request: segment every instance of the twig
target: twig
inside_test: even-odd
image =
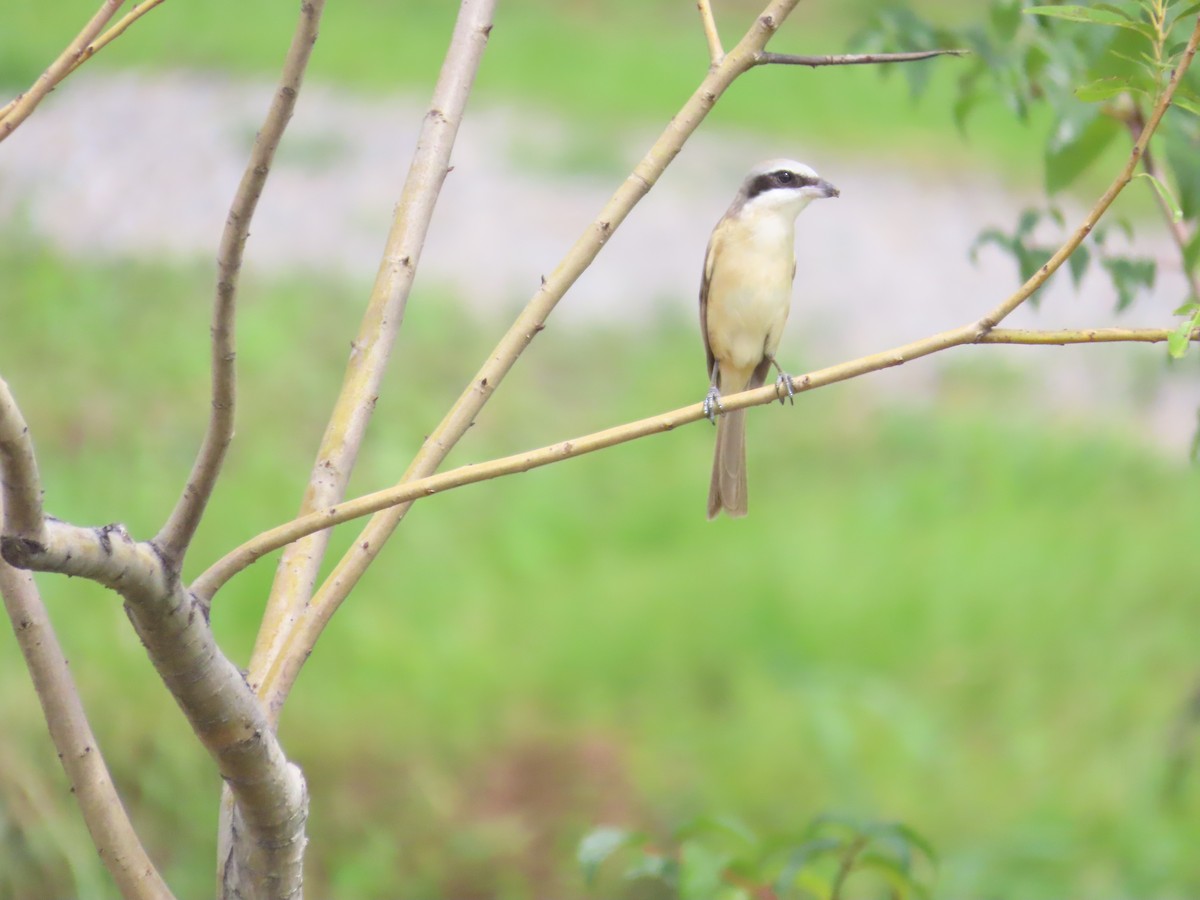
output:
[[[173,896],[143,847],[120,799],[89,724],[67,662],[30,573],[17,570],[0,559],[0,592],[39,700],[50,735],[96,849],[125,900],[173,900]]]
[[[753,66],[755,57],[800,0],[772,0],[742,39],[705,77],[699,87],[555,269],[549,275],[439,425],[432,431],[406,472],[403,481],[431,475],[465,433],[502,379],[539,331],[562,296],[590,264],[636,203],[647,193],[730,84]],[[261,675],[260,692],[267,700],[269,709],[276,715],[323,627],[365,571],[408,510],[404,504],[376,514],[309,604],[302,608],[280,654]],[[256,684],[261,671],[251,670]]]
[[[311,513],[257,535],[210,566],[191,586],[199,599],[206,601],[230,579],[263,556],[315,532],[392,507],[470,484],[523,472],[663,432],[706,418],[700,403],[547,446],[405,482]],[[1165,342],[1171,332],[1167,329],[1100,328],[1079,330],[1039,330],[995,329],[970,341],[947,339],[956,332],[944,332],[905,346],[825,368],[794,379],[796,393],[812,390],[967,343],[1021,345],[1059,345],[1128,342]],[[726,411],[767,404],[779,399],[774,385],[721,398]],[[1200,341],[1200,331],[1191,340]]]
[[[360,448],[404,313],[418,262],[471,89],[491,29],[495,0],[463,0],[446,56],[395,213],[382,260],[342,386],[320,446],[301,509],[302,513],[333,504],[343,497]],[[307,606],[328,542],[328,534],[318,534],[289,549],[280,562],[249,666],[250,684],[259,685],[264,671],[275,662],[290,624]]]
[[[301,5],[301,13],[285,61],[279,84],[262,128],[258,134],[224,226],[218,253],[218,273],[211,328],[212,397],[210,414],[205,436],[184,490],[155,541],[169,566],[178,570],[216,484],[226,452],[233,435],[236,399],[235,332],[236,304],[239,275],[250,224],[270,170],[276,149],[292,116],[306,66],[310,58],[325,0],[309,0]]]
[[[813,67],[885,64],[918,61],[941,56],[951,56],[960,57],[970,53],[964,49],[936,49],[926,51],[891,53],[826,55],[822,56],[811,56],[763,52],[757,55],[754,65],[789,65]]]
[[[68,76],[77,70],[81,65],[122,34],[136,21],[152,9],[164,2],[164,0],[145,0],[134,5],[129,12],[83,49],[80,54],[51,86],[51,91]],[[0,121],[5,118],[21,97],[13,99],[0,108]]]
[[[0,142],[8,137],[28,117],[41,101],[77,62],[87,47],[96,37],[104,26],[115,14],[124,0],[104,0],[97,12],[84,28],[60,55],[23,95],[17,98],[0,121]]]
[[[697,0],[697,7],[699,11],[706,40],[708,45],[711,63],[714,66],[719,64],[725,55],[711,6],[710,0]]]

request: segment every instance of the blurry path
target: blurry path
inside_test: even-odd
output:
[[[810,366],[829,364],[960,324],[980,314],[1015,286],[1014,264],[991,249],[973,266],[965,252],[979,229],[992,224],[1009,229],[1030,197],[1018,197],[987,175],[903,170],[863,154],[838,156],[710,130],[694,139],[560,306],[551,325],[653,315],[669,305],[694,313],[701,260],[709,229],[728,204],[745,168],[763,158],[785,154],[808,162],[842,189],[842,199],[814,206],[800,218],[798,298],[785,343]],[[271,87],[188,75],[89,74],[66,83],[0,150],[0,218],[26,222],[36,234],[74,255],[188,259],[210,257]],[[481,310],[503,313],[524,302],[608,197],[624,170],[606,176],[555,174],[553,162],[577,152],[566,126],[519,109],[471,107],[462,129],[416,287],[446,286]],[[373,98],[309,84],[279,156],[249,240],[247,269],[260,274],[307,269],[366,282],[372,277],[424,110],[421,101],[406,97]],[[1134,426],[1176,452],[1189,442],[1200,392],[1190,363],[1153,378],[1131,376],[1162,371],[1165,348],[967,348],[870,377],[862,386],[917,402],[938,398],[964,361],[1008,360],[1009,368],[1038,371],[1028,395],[1053,413]],[[1178,271],[1163,270],[1155,294],[1117,321],[1107,282],[1093,277],[1077,296],[1063,280],[1042,298],[1041,313],[1023,309],[1006,323],[1016,327],[1168,325],[1185,292]],[[616,134],[603,154],[631,167],[653,138],[653,133]],[[1166,240],[1143,250],[1168,259]]]

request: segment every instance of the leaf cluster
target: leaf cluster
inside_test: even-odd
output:
[[[852,876],[859,882],[870,878],[893,899],[924,898],[931,895],[928,882],[938,859],[930,844],[909,826],[895,822],[861,822],[847,817],[826,815],[815,818],[797,834],[762,836],[734,817],[703,815],[675,830],[668,850],[657,847],[646,833],[611,827],[599,827],[583,837],[576,856],[588,886],[595,886],[601,866],[615,868],[618,857],[623,863],[620,877],[626,882],[652,881],[664,895],[682,900],[740,900],[751,897],[792,898],[796,900],[839,900]]]
[[[853,41],[857,49],[880,52],[932,46],[961,46],[971,49],[972,61],[957,82],[952,115],[965,134],[973,113],[986,103],[1004,103],[1019,122],[1029,126],[1034,108],[1047,109],[1052,125],[1044,136],[1043,179],[1048,202],[1043,209],[1024,211],[1012,233],[992,227],[982,231],[971,250],[973,256],[982,245],[997,245],[1013,257],[1024,280],[1049,257],[1046,246],[1034,239],[1034,229],[1043,219],[1064,225],[1052,198],[1070,187],[1117,142],[1137,140],[1184,47],[1200,8],[1193,0],[1123,0],[1085,5],[1058,4],[1034,5],[1024,0],[990,0],[984,17],[960,29],[933,25],[902,3],[880,9]],[[1179,242],[1181,267],[1189,274],[1200,268],[1200,74],[1192,69],[1179,85],[1138,174],[1153,186]],[[1094,261],[1112,282],[1118,311],[1130,306],[1139,292],[1154,285],[1157,265],[1153,259],[1114,254],[1099,230],[1071,257],[1069,269],[1076,286]],[[1196,296],[1181,307],[1180,338],[1171,345],[1172,355],[1182,355],[1188,344],[1186,336],[1197,324]],[[915,98],[925,92],[932,69],[918,65],[903,69]],[[1132,237],[1134,226],[1122,222],[1123,229]]]

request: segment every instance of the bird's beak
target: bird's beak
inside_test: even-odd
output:
[[[823,179],[818,181],[816,186],[821,190],[823,197],[827,198],[840,196],[840,192],[839,189],[829,182]]]

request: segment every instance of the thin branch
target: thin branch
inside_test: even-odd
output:
[[[418,499],[479,482],[526,471],[674,429],[706,418],[700,403],[540,448],[404,482],[309,514],[259,534],[214,563],[192,585],[193,593],[205,603],[229,580],[263,556],[315,532]],[[963,344],[1056,345],[1131,342],[1155,343],[1167,341],[1170,330],[1106,328],[1071,330],[994,329],[971,340],[960,339],[968,328],[944,332],[904,346],[825,368],[794,379],[796,393],[813,390]],[[771,403],[779,398],[777,389],[771,385],[721,398],[726,411]],[[1200,342],[1200,330],[1191,339]]]
[[[33,111],[41,101],[62,79],[78,61],[87,47],[96,37],[122,4],[124,0],[104,0],[97,12],[84,28],[42,75],[35,82],[28,91],[18,97],[0,121],[0,142],[8,137]]]
[[[0,592],[42,708],[47,728],[97,852],[125,900],[173,900],[173,896],[142,845],[117,792],[89,724],[67,662],[30,573],[17,570],[0,559]]]
[[[986,344],[1057,345],[1127,342],[1158,343],[1168,341],[1171,329],[1145,328],[1130,328],[1108,328],[1043,330],[1017,329],[993,329],[980,337],[975,343]],[[1192,341],[1200,340],[1200,331],[1190,337]]]
[[[245,829],[239,846],[238,872],[248,875],[242,895],[271,900],[292,900],[300,894],[308,803],[306,787],[299,769],[287,760],[263,708],[240,671],[217,646],[205,611],[167,567],[152,542],[136,542],[122,526],[86,528],[47,518],[40,541],[6,534],[0,537],[0,557],[16,568],[86,577],[122,594],[126,611],[160,677],[184,713],[196,735],[216,763],[221,776],[232,792]]]
[[[28,428],[6,382],[0,378],[0,511],[3,515],[0,519],[3,533],[24,539],[37,540],[41,538],[44,526],[41,483],[33,447]]]
[[[711,65],[718,65],[724,57],[725,53],[719,35],[712,9],[710,0],[697,0],[697,7],[699,11],[705,36],[709,50]]]
[[[212,399],[211,411],[204,439],[182,494],[155,541],[169,566],[178,570],[214,488],[233,434],[236,400],[235,325],[238,282],[248,231],[279,143],[292,116],[304,74],[315,42],[325,0],[308,0],[301,5],[301,13],[285,61],[279,84],[262,128],[258,134],[224,226],[218,253],[218,273],[211,328]]]
[[[814,56],[762,52],[755,57],[754,65],[787,65],[815,67],[885,64],[918,61],[943,56],[961,57],[971,52],[965,49],[935,49],[926,51],[891,53],[859,54],[849,54]]]
[[[492,26],[495,0],[463,0],[444,62],[399,200],[366,313],[353,347],[342,387],[320,445],[300,513],[334,504],[344,496],[406,308],[407,301],[440,190],[450,167],[450,157],[465,108]],[[290,548],[280,561],[250,663],[250,683],[258,686],[264,671],[276,660],[290,624],[308,604],[328,543],[328,534],[318,534]]]
[[[51,86],[51,91],[68,76],[77,70],[81,65],[122,34],[136,21],[152,9],[164,2],[164,0],[145,0],[134,5],[129,12],[83,49],[81,53]],[[21,98],[17,97],[0,108],[0,120],[4,119]]]
[[[738,44],[707,75],[677,115],[555,269],[548,276],[439,425],[432,431],[406,472],[403,481],[429,476],[466,432],[490,396],[538,332],[563,295],[591,263],[634,206],[647,193],[730,84],[754,65],[754,59],[800,0],[772,0]],[[308,605],[301,608],[282,648],[264,669],[252,668],[251,677],[275,716],[325,624],[365,571],[408,510],[406,504],[377,513]]]

